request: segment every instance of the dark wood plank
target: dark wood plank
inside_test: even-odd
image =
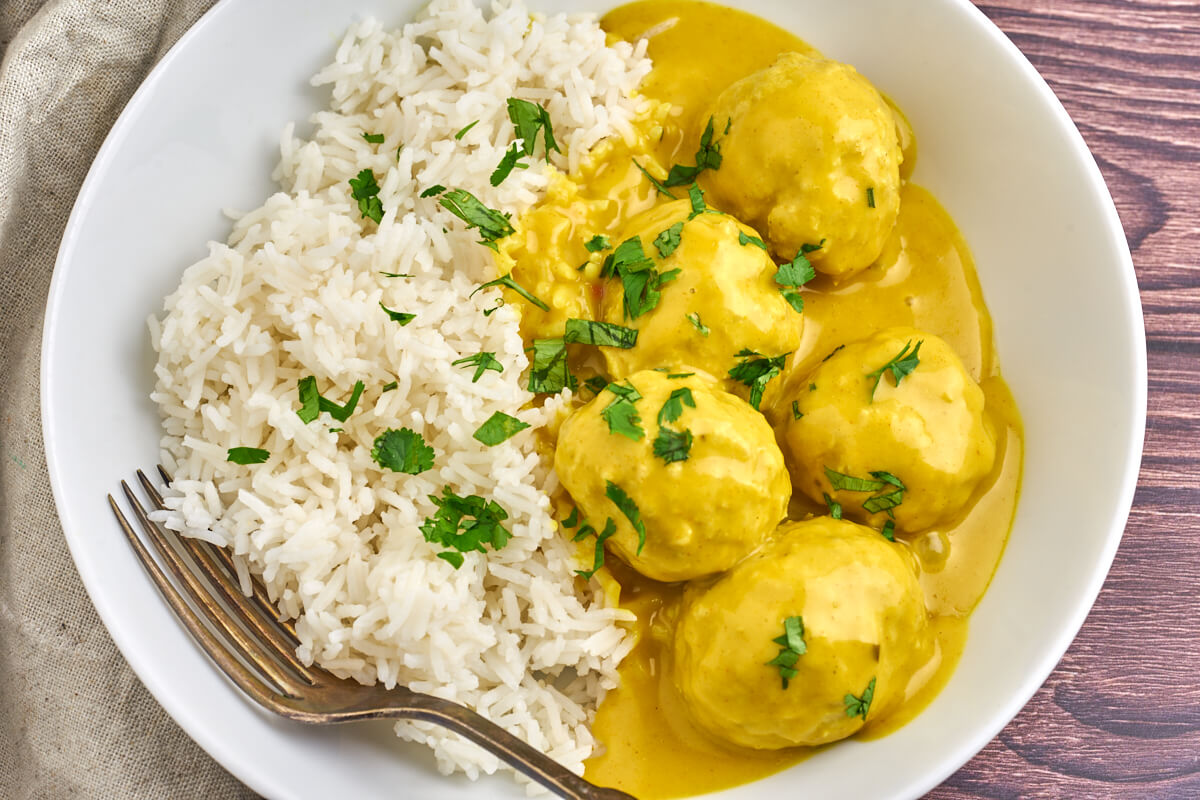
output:
[[[1094,610],[1065,658],[1027,707],[984,751],[928,797],[935,798],[1200,798],[1200,446],[1200,212],[1200,2],[1178,0],[990,0],[977,4],[1016,43],[1055,90],[1088,142],[1110,187],[1129,240],[1140,285],[1147,327],[1150,395],[1145,455],[1134,505],[1120,551]]]

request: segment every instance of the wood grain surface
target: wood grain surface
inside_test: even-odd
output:
[[[1145,452],[1133,510],[1114,566],[1090,616],[1062,662],[1020,715],[973,760],[928,797],[932,798],[1200,798],[1200,291],[1200,11],[1200,2],[1177,0],[996,0],[976,4],[1013,40],[1050,84],[1083,134],[1106,179],[1127,234],[1140,287],[1148,339],[1149,403]]]

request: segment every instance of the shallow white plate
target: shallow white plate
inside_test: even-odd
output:
[[[1011,43],[966,0],[925,0],[918,7],[889,0],[744,0],[743,6],[796,32],[831,56],[854,64],[908,112],[922,149],[914,180],[930,188],[956,218],[976,257],[1006,376],[1025,417],[1027,441],[1024,488],[1011,541],[988,594],[972,618],[970,641],[954,678],[929,709],[901,732],[879,741],[844,743],[762,783],[728,792],[727,797],[915,797],[938,783],[985,745],[1042,684],[1083,622],[1110,565],[1132,500],[1144,431],[1146,383],[1144,331],[1132,263],[1115,209],[1082,139],[1049,89]],[[252,706],[213,668],[172,617],[128,549],[103,498],[134,470],[157,462],[158,420],[148,398],[153,360],[144,323],[211,239],[225,240],[229,227],[219,208],[253,209],[269,194],[279,132],[288,120],[303,121],[326,100],[306,82],[325,63],[347,24],[370,13],[393,25],[406,21],[418,5],[410,0],[246,0],[225,0],[201,20],[170,52],[128,104],[93,165],[67,227],[54,277],[44,332],[42,402],[47,459],[63,527],[80,573],[112,637],[147,687],[187,732],[230,771],[268,798],[523,797],[505,776],[474,783],[438,777],[424,748],[396,741],[387,724],[314,729],[283,722]],[[543,11],[596,9],[595,0],[529,0]]]

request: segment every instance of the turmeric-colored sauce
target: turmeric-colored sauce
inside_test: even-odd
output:
[[[824,274],[804,287],[803,336],[784,378],[769,384],[762,408],[767,415],[773,393],[786,392],[840,345],[897,325],[917,328],[945,339],[984,393],[986,415],[997,436],[994,467],[960,518],[903,539],[915,555],[930,626],[932,656],[910,679],[901,705],[892,714],[868,722],[856,736],[870,739],[894,732],[921,711],[949,680],[967,639],[967,617],[986,589],[1003,552],[1013,517],[1021,479],[1022,430],[1018,411],[997,369],[991,326],[969,250],[948,214],[928,191],[908,182],[916,156],[916,139],[901,111],[893,106],[903,158],[898,218],[879,258],[869,268],[840,282]],[[782,52],[817,53],[813,48],[786,31],[744,12],[692,0],[645,0],[615,9],[601,20],[611,37],[633,41],[646,37],[653,68],[640,90],[649,102],[629,141],[609,140],[597,147],[576,174],[555,178],[545,199],[516,222],[517,234],[500,244],[499,267],[551,307],[547,312],[522,303],[522,334],[528,340],[562,335],[567,318],[600,319],[607,283],[599,278],[604,254],[588,252],[583,243],[600,234],[616,244],[629,219],[664,202],[642,171],[663,178],[672,163],[690,163],[712,98],[734,82],[771,65]],[[717,742],[693,725],[669,674],[671,628],[684,586],[646,579],[611,555],[596,576],[611,597],[638,617],[629,630],[639,644],[620,666],[622,685],[603,700],[593,726],[599,753],[588,761],[586,777],[601,785],[614,786],[647,800],[695,795],[747,783],[802,761],[816,749],[751,750]],[[788,518],[800,520],[829,512],[795,490]],[[574,371],[581,379],[604,371],[599,359],[583,350],[571,353]],[[591,562],[592,542],[580,544],[581,562]],[[555,505],[569,510],[570,500],[558,495]]]

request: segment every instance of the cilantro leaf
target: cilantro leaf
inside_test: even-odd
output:
[[[562,526],[567,529],[573,528],[579,523],[579,511],[577,507],[573,507],[571,512],[567,519],[561,521]]]
[[[530,425],[503,412],[497,411],[474,432],[473,438],[488,446],[494,446],[508,439],[517,433],[530,427]]]
[[[658,234],[653,243],[662,258],[667,258],[676,250],[680,243],[684,222],[677,222]]]
[[[873,492],[882,489],[885,484],[881,481],[855,477],[835,471],[826,466],[824,472],[832,487],[836,491],[844,490],[854,492]]]
[[[518,144],[513,143],[505,153],[498,165],[491,175],[489,179],[490,184],[494,187],[499,186],[509,175],[516,166],[525,166],[518,163],[522,153]]]
[[[799,252],[793,260],[778,266],[774,279],[780,287],[779,292],[797,313],[802,313],[804,308],[804,300],[797,288],[801,286],[815,278],[816,272],[804,252]]]
[[[640,393],[631,385],[612,383],[605,387],[617,396],[600,413],[602,418],[607,422],[611,434],[619,434],[634,441],[640,441],[646,434],[640,423],[641,419],[635,404],[641,397]]]
[[[234,447],[228,449],[226,461],[241,465],[252,465],[266,462],[270,455],[269,451],[264,449],[248,447]]]
[[[515,281],[509,273],[499,278],[482,284],[475,289],[469,296],[472,297],[481,290],[495,286],[502,286],[511,289],[516,292],[526,300],[545,312],[551,310],[546,303],[535,296]]]
[[[702,323],[698,313],[692,312],[686,315],[686,317],[702,336],[708,337],[711,332],[709,328]]]
[[[767,252],[767,247],[761,238],[750,236],[739,230],[739,244],[744,245],[753,245]]]
[[[482,352],[453,361],[451,366],[474,366],[475,370],[471,383],[477,382],[486,371],[504,372],[503,366],[496,358],[494,352],[482,351]]]
[[[374,440],[371,456],[376,463],[387,470],[415,475],[430,469],[433,465],[435,452],[432,447],[428,446],[421,435],[408,428],[386,430]]]
[[[612,518],[608,518],[603,531],[597,534],[592,568],[588,570],[576,570],[576,574],[586,579],[590,580],[594,575],[604,564],[604,544],[606,540],[616,533],[616,525]],[[588,533],[595,533],[594,529],[588,524]],[[586,537],[578,536],[574,540],[579,541]]]
[[[479,230],[481,237],[480,243],[498,252],[495,242],[512,234],[515,230],[509,221],[508,216],[486,206],[467,190],[455,189],[444,193],[439,198],[439,203],[453,214],[465,222],[469,228],[475,228]]]
[[[646,535],[646,530],[636,503],[618,485],[606,480],[606,495],[627,518],[639,535],[639,544],[636,552],[640,555],[645,543]]]
[[[691,208],[691,212],[688,218],[689,220],[697,216],[705,211],[707,207],[703,198],[704,192],[696,184],[692,184],[689,188],[689,197]]]
[[[416,277],[412,274],[408,273],[395,273],[383,271],[380,271],[379,274],[389,278],[409,278]]]
[[[771,640],[782,648],[776,657],[765,664],[777,667],[781,678],[782,687],[785,691],[789,685],[789,680],[795,678],[798,673],[795,666],[801,656],[807,652],[807,646],[803,637],[805,631],[802,616],[790,616],[783,621],[784,635]]]
[[[891,517],[891,510],[902,503],[906,488],[902,481],[893,474],[883,471],[871,471],[871,479],[857,477],[843,474],[826,467],[824,469],[826,476],[834,490],[842,490],[854,492],[879,492],[862,503],[862,507],[869,513],[885,512]]]
[[[394,390],[398,388],[398,382],[393,381],[384,385],[381,389],[381,393],[386,393]]]
[[[695,154],[696,166],[688,166],[677,164],[671,167],[664,185],[668,187],[681,186],[694,182],[697,176],[706,169],[718,170],[721,165],[722,159],[719,143],[714,144],[712,140],[714,134],[713,119],[711,115],[701,137],[699,150]]]
[[[385,138],[384,134],[374,134],[363,132],[362,137],[367,143],[376,144],[380,144],[384,142]]]
[[[861,696],[856,696],[848,692],[844,697],[845,712],[847,717],[851,717],[860,716],[865,721],[873,700],[873,696],[877,679],[873,676]]]
[[[298,384],[298,391],[301,408],[297,410],[297,414],[305,424],[310,423],[320,415],[320,395],[317,389],[315,376],[309,376],[300,380]]]
[[[910,339],[898,354],[877,370],[867,374],[866,377],[875,379],[871,389],[870,398],[873,402],[873,397],[881,379],[886,372],[890,372],[893,378],[894,385],[898,387],[902,379],[913,372],[919,364],[919,350],[924,340],[918,340],[916,346],[909,350],[912,343]]]
[[[671,199],[676,199],[674,195],[666,188],[662,182],[657,179],[647,170],[635,160],[632,160],[634,164],[651,183],[657,193]]]
[[[799,409],[798,401],[793,399],[791,406],[792,415],[794,420],[800,420],[804,415]]]
[[[486,552],[485,544],[498,551],[512,538],[510,532],[500,524],[509,517],[507,512],[496,503],[475,495],[463,497],[456,495],[449,486],[444,486],[442,498],[430,494],[429,499],[439,508],[433,517],[428,517],[419,527],[426,541],[448,548],[448,552],[438,553],[439,557],[451,563],[456,569],[462,566],[464,560],[461,554],[469,552]]]
[[[690,388],[685,387],[673,390],[659,412],[657,420],[659,425],[673,422],[681,416],[684,404],[696,409],[695,401]]]
[[[634,347],[638,338],[638,331],[617,324],[571,318],[566,321],[564,339],[565,343],[577,343],[626,349]]]
[[[425,198],[432,197],[440,194],[446,191],[446,187],[440,184],[434,184],[420,193],[419,198]]]
[[[764,357],[754,351],[744,350],[736,355],[742,361],[727,372],[729,377],[751,387],[749,402],[755,409],[759,409],[763,393],[768,382],[780,374],[787,358],[787,353],[774,357]]]
[[[536,393],[556,393],[565,388],[575,389],[577,383],[569,368],[564,339],[560,338],[536,339],[532,342],[533,358],[527,390]]]
[[[894,542],[895,540],[894,530],[895,528],[895,524],[893,520],[889,519],[884,524],[881,530],[881,534],[886,540]]]
[[[478,119],[469,123],[458,131],[454,136],[456,141],[460,141],[472,128],[478,124],[479,120]]]
[[[591,253],[600,252],[611,247],[609,238],[601,234],[597,234],[587,241],[584,246],[587,251]]]
[[[592,391],[593,395],[597,395],[607,387],[608,383],[603,377],[597,375],[587,379],[584,383],[585,387]]]
[[[339,405],[322,396],[318,397],[320,410],[329,413],[331,417],[340,422],[345,422],[354,411],[365,387],[364,383],[360,379],[354,385],[350,399],[343,405]]]
[[[349,182],[352,192],[352,196],[357,202],[362,217],[371,219],[377,223],[381,222],[383,212],[381,202],[378,197],[380,188],[371,169],[362,169],[355,178],[350,178]]]
[[[875,198],[874,193],[874,187],[868,187],[866,191],[867,201],[868,207],[873,209],[876,208]]]
[[[824,500],[829,508],[831,516],[834,519],[839,520],[843,518],[843,511],[842,506],[827,493],[823,493]]]
[[[546,159],[548,163],[550,151],[561,152],[554,137],[552,125],[548,110],[538,104],[510,97],[507,101],[508,114],[515,128],[516,137],[522,141],[523,155],[532,156],[535,148],[538,132],[542,134]]]
[[[415,319],[416,313],[401,312],[390,309],[381,302],[379,304],[391,320],[398,322],[401,326],[405,326]]]
[[[619,244],[605,260],[600,277],[616,276],[621,280],[624,292],[623,301],[625,316],[634,319],[658,306],[661,287],[678,276],[680,270],[672,270],[659,274],[654,268],[654,261],[645,255],[640,238],[633,236]]]
[[[905,490],[904,488],[900,488],[878,495],[874,496],[863,502],[862,507],[870,513],[877,513],[881,511],[886,511],[890,516],[891,510],[902,503]]]
[[[655,456],[660,458],[666,463],[670,463],[687,460],[693,443],[693,436],[690,430],[685,430],[678,432],[666,427],[660,427],[659,432],[653,444],[653,452]]]

